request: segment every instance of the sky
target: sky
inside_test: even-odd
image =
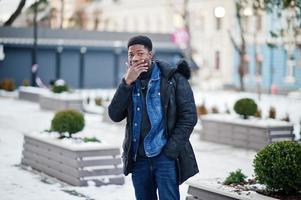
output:
[[[14,11],[17,7],[20,0],[0,0],[0,22],[6,21],[9,17]],[[25,7],[27,7],[35,0],[27,0],[26,3]]]

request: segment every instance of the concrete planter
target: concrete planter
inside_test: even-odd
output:
[[[9,98],[13,99],[17,98],[18,95],[16,90],[12,91],[7,91],[0,89],[0,97]]]
[[[24,100],[34,102],[39,102],[40,95],[43,94],[49,93],[49,90],[44,88],[32,87],[28,86],[28,87],[21,86],[20,88],[19,86],[19,94],[18,96],[20,100]]]
[[[44,94],[40,95],[39,101],[40,107],[41,109],[59,111],[59,110],[68,109],[75,109],[81,111],[83,111],[83,99],[81,95],[77,94],[72,94],[66,93],[58,94],[51,93],[47,94]]]
[[[288,140],[294,140],[293,125],[286,122],[274,120],[266,120],[254,119],[246,120],[234,118],[227,115],[218,115],[211,115],[203,116],[201,121],[202,125],[202,129],[200,132],[200,136],[202,140],[225,144],[240,147],[257,150],[259,150],[268,144],[275,141]]]
[[[195,179],[187,182],[189,186],[188,190],[188,194],[186,200],[277,200],[277,199],[265,196],[257,193],[253,191],[249,191],[235,192],[235,189],[231,188],[232,187],[225,186],[218,184],[216,179]]]
[[[104,146],[104,145],[96,147],[92,146],[71,147],[67,145],[65,145],[54,139],[44,138],[40,136],[26,134],[24,137],[24,141],[21,164],[30,166],[35,169],[49,175],[75,186],[87,186],[91,181],[94,186],[113,184],[124,184],[124,179],[122,169],[120,166],[121,162],[120,155],[120,149],[117,147]]]

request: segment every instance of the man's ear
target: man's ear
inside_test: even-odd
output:
[[[154,56],[154,55],[152,51],[149,51],[149,54],[152,61]]]

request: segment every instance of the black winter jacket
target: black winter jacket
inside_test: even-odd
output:
[[[166,63],[159,61],[155,61],[157,64],[161,72],[161,87],[160,89],[162,105],[164,110],[165,124],[167,133],[168,141],[162,152],[167,156],[176,160],[177,164],[179,184],[180,184],[198,172],[198,168],[193,150],[189,140],[190,135],[197,122],[197,116],[195,103],[192,91],[188,81],[190,77],[190,69],[185,61],[178,62],[177,67],[172,67]],[[123,144],[123,152],[122,156],[124,167],[124,174],[127,175],[131,173],[134,162],[131,156],[132,119],[133,119],[132,98],[132,87],[122,82],[117,89],[115,94],[108,109],[109,116],[114,122],[119,122],[126,118],[126,125],[125,136]]]

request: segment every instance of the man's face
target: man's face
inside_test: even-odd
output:
[[[152,52],[148,50],[145,46],[140,44],[135,44],[137,45],[133,45],[128,48],[128,60],[129,66],[131,66],[135,63],[144,60],[145,63],[148,63],[147,67],[150,68],[151,65],[151,61],[153,56]]]

